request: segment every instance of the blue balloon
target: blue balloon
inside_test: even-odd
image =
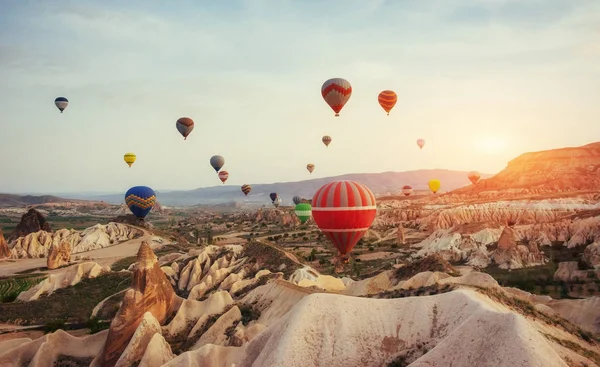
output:
[[[149,187],[145,186],[136,186],[131,188],[126,192],[125,196],[125,200],[126,204],[135,216],[142,219],[146,217],[153,207],[156,201],[156,196],[154,190]]]

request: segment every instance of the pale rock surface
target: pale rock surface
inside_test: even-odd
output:
[[[442,272],[437,272],[425,271],[427,272],[422,272],[415,275],[409,279],[403,282],[399,287],[401,289],[415,289],[423,287],[428,287],[438,283],[440,281],[451,276],[447,274]]]
[[[205,301],[198,301],[190,299],[185,299],[182,303],[173,319],[164,329],[165,333],[175,336],[188,331],[188,325],[190,321],[199,319],[203,315],[209,315],[222,314],[226,309],[234,304],[234,302],[230,294],[226,291],[217,291],[209,296]]]
[[[68,242],[61,242],[59,246],[52,245],[47,258],[47,268],[50,270],[58,268],[69,264],[71,260],[71,248]]]
[[[225,345],[229,338],[225,333],[228,329],[233,327],[238,324],[242,316],[240,310],[237,306],[232,306],[227,312],[220,316],[214,324],[209,327],[207,331],[202,334],[202,335],[192,348],[192,349],[196,349],[208,344],[221,345]]]
[[[63,242],[69,243],[72,254],[79,253],[101,248],[107,247],[142,236],[144,232],[137,228],[123,224],[110,222],[106,225],[98,224],[83,231],[79,231],[66,229],[61,229],[53,233],[42,231],[31,233],[23,237],[19,237],[14,244],[11,250],[11,258],[32,258],[47,257],[49,251],[51,246],[60,244]]]
[[[347,285],[343,293],[347,295],[358,296],[364,296],[377,294],[388,290],[394,286],[395,282],[392,281],[393,275],[390,271],[386,271],[381,273],[374,277],[352,282],[347,281]]]
[[[13,348],[17,347],[22,344],[27,343],[32,341],[32,339],[30,338],[19,338],[15,339],[10,339],[2,341],[0,341],[0,351],[4,351],[5,352],[0,352],[0,356],[3,353],[8,351]]]
[[[146,312],[126,347],[117,361],[114,367],[126,367],[130,366],[136,362],[141,360],[145,352],[150,341],[155,334],[161,332],[161,327],[159,323],[150,312]]]
[[[148,344],[138,367],[158,367],[162,366],[167,363],[175,357],[172,352],[170,345],[166,341],[163,336],[159,333],[155,333]]]
[[[247,343],[266,329],[266,326],[258,323],[252,323],[246,327],[240,322],[236,328],[234,334],[231,338],[229,345],[232,346],[241,346]]]
[[[178,356],[163,366],[166,367],[239,367],[239,361],[244,358],[244,348],[236,347],[227,347],[209,344],[197,349],[186,352]]]
[[[346,286],[341,279],[331,276],[321,274],[314,269],[308,266],[306,266],[291,273],[289,281],[303,287],[310,287],[314,286],[329,291],[342,291],[346,289]]]
[[[497,281],[490,275],[486,273],[476,272],[472,272],[465,274],[458,277],[440,277],[437,283],[441,285],[450,284],[455,284],[466,285],[475,287],[488,288],[498,288],[500,287]]]
[[[599,296],[582,299],[571,299],[551,300],[546,304],[562,317],[570,321],[574,324],[579,326],[585,330],[596,334],[600,333],[600,298]]]
[[[253,278],[241,280],[236,282],[231,285],[229,292],[230,293],[235,296],[236,293],[245,288],[249,286],[253,285],[257,283],[261,280],[261,278],[272,273],[269,270],[265,269],[256,273],[254,277]],[[282,273],[277,273],[280,274]]]
[[[156,257],[147,242],[143,241],[138,251],[136,266],[133,271],[131,288],[126,291],[122,305],[111,324],[106,342],[102,352],[92,363],[92,367],[111,367],[115,365],[142,321],[146,312],[151,313],[160,324],[164,323],[167,319],[179,306],[181,301],[175,294],[167,278],[160,268]]]
[[[36,300],[42,295],[49,295],[58,289],[75,285],[85,278],[94,278],[102,274],[110,271],[110,267],[103,267],[95,262],[86,262],[67,267],[58,272],[50,274],[48,277],[30,289],[19,294],[17,298],[18,301],[26,302]]]
[[[104,330],[95,334],[82,337],[75,337],[62,330],[57,330],[56,332],[45,335],[32,341],[21,343],[17,346],[7,350],[0,348],[0,366],[12,367],[16,367],[24,365],[31,367],[53,367],[58,356],[62,355],[79,358],[88,358],[96,356],[100,351],[107,336],[108,331]]]
[[[422,344],[424,350],[432,349],[423,356],[415,353],[408,362],[421,366],[474,365],[517,366],[521,365],[540,366],[567,366],[545,338],[521,316],[511,312],[506,308],[471,290],[457,290],[452,292],[426,297],[414,297],[380,300],[328,294],[312,294],[302,299],[291,310],[251,341],[246,348],[244,356],[237,366],[324,366],[382,366],[409,350],[417,350],[417,345]],[[354,335],[350,339],[343,335]]]

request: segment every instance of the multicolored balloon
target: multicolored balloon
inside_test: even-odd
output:
[[[241,186],[241,190],[245,195],[246,197],[251,191],[251,185],[245,184]]]
[[[296,205],[300,203],[301,203],[302,199],[298,196],[294,196],[293,199],[294,204],[296,204]]]
[[[271,200],[274,201],[278,198],[278,194],[273,192],[274,193],[270,193],[270,196],[269,194]]]
[[[479,172],[475,171],[470,171],[468,174],[468,179],[474,184],[475,184],[479,181],[481,176]]]
[[[421,138],[417,140],[417,145],[422,149],[425,144],[425,140]]]
[[[331,143],[332,139],[330,136],[326,135],[322,137],[322,141],[326,146],[327,148],[330,143]]]
[[[410,185],[406,185],[402,187],[402,192],[405,196],[409,196],[413,193],[413,189]]]
[[[306,203],[297,203],[296,207],[295,208],[295,214],[297,215],[303,225],[307,221],[311,216],[312,211],[311,210],[312,206],[310,204]]]
[[[219,179],[221,180],[223,184],[225,183],[229,176],[228,172],[224,170],[222,172],[221,170],[218,174]]]
[[[219,155],[215,155],[210,158],[210,163],[211,165],[215,170],[217,173],[222,168],[225,163],[225,161],[223,157]]]
[[[279,197],[277,197],[277,198],[272,201],[274,202],[272,202],[275,207],[278,208],[282,201],[283,200]]]
[[[61,113],[67,108],[69,101],[64,97],[57,97],[55,100],[55,104],[58,109],[59,109]]]
[[[428,185],[430,189],[434,194],[439,190],[441,186],[441,182],[437,179],[433,179],[428,182]]]
[[[343,256],[352,250],[358,241],[364,236],[371,225],[376,215],[376,203],[374,195],[365,185],[352,181],[343,180],[328,183],[317,190],[312,201],[312,215],[316,224]]]
[[[129,152],[124,155],[124,160],[128,165],[130,168],[132,165],[136,160],[136,155],[133,153]]]
[[[352,93],[352,88],[350,84],[347,80],[340,78],[333,78],[324,82],[321,89],[321,94],[325,101],[332,109],[335,112],[335,116],[339,116],[339,113],[349,99]]]
[[[136,186],[131,188],[126,192],[125,196],[125,200],[126,204],[132,213],[137,217],[142,219],[146,217],[147,215],[152,209],[155,204],[156,200],[156,196],[154,190],[149,187],[145,186]]]
[[[306,167],[310,174],[311,173],[312,173],[314,169],[315,165],[314,167],[314,164],[307,164],[307,166]]]
[[[386,111],[388,116],[390,112],[397,102],[397,96],[395,92],[390,90],[383,90],[378,96],[378,101],[381,107]]]
[[[191,118],[185,117],[180,117],[176,122],[176,127],[179,132],[184,138],[185,141],[194,128],[194,122]]]

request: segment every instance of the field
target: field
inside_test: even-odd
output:
[[[0,303],[13,302],[21,292],[25,291],[42,281],[46,277],[37,275],[38,276],[25,276],[15,277],[0,279]]]

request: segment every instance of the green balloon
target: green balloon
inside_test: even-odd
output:
[[[302,225],[303,224],[311,217],[312,210],[312,206],[310,204],[306,203],[300,203],[296,205],[295,209],[295,213],[301,221]]]

